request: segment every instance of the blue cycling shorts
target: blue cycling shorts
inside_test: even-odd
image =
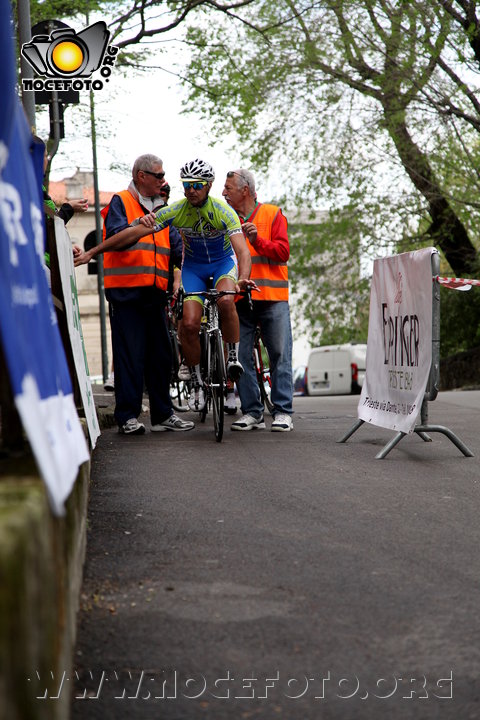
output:
[[[230,278],[235,284],[238,279],[238,268],[236,256],[233,254],[212,263],[194,263],[184,262],[181,273],[182,281],[182,285],[185,293],[203,291],[209,288],[209,278],[213,276],[213,287],[216,287],[219,281],[224,278]],[[195,300],[203,304],[203,299],[200,297],[188,297],[184,300]]]

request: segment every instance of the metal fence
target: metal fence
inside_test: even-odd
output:
[[[466,457],[474,457],[472,451],[446,426],[429,424],[428,415],[428,403],[435,400],[438,394],[440,382],[440,286],[436,279],[439,274],[440,262],[438,253],[434,252],[431,259],[432,265],[432,356],[430,372],[420,412],[420,423],[415,426],[414,431],[426,442],[433,442],[429,433],[436,432],[443,434],[451,440]],[[406,433],[398,432],[382,449],[375,457],[383,460],[393,448],[405,437]],[[341,439],[337,441],[344,444],[364,423],[360,418]]]

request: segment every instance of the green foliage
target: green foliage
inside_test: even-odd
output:
[[[465,292],[453,290],[441,287],[441,328],[440,351],[442,358],[480,346],[480,288],[474,287],[469,291]]]
[[[307,232],[292,242],[291,273],[302,317],[308,321],[313,335],[321,334],[322,342],[349,332],[354,318],[362,334],[366,332],[364,308],[368,282],[359,271],[359,260],[444,242],[446,248],[457,242],[446,224],[443,230],[444,204],[465,234],[461,239],[467,251],[479,249],[479,147],[480,113],[468,91],[472,76],[470,39],[438,3],[422,1],[396,3],[372,1],[329,0],[315,4],[292,0],[258,0],[241,22],[226,18],[206,35],[201,24],[189,30],[187,40],[193,52],[186,72],[191,94],[185,106],[211,120],[214,135],[236,132],[247,163],[258,172],[274,167],[283,179],[288,210],[326,209],[329,218],[317,227],[310,240]],[[440,224],[440,234],[432,235],[433,221]],[[456,257],[458,267],[462,266],[462,251]],[[352,269],[352,258],[356,258],[357,274]]]
[[[87,13],[90,14],[98,11],[107,4],[97,0],[30,0],[30,8],[31,22],[32,26],[43,20],[62,20],[68,24],[68,20],[78,17],[84,19]]]
[[[361,274],[362,249],[358,223],[354,212],[350,215],[344,212],[340,214],[331,213],[313,222],[289,223],[291,254],[289,269],[293,297],[292,310],[297,323],[308,324],[311,345],[328,344],[354,341],[365,342],[367,337],[368,323],[369,279]]]

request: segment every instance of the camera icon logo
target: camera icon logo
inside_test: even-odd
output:
[[[77,33],[69,27],[53,30],[50,35],[35,35],[29,43],[25,43],[21,49],[21,53],[39,75],[51,78],[88,78],[100,67],[107,48],[110,35],[105,22],[100,21]]]

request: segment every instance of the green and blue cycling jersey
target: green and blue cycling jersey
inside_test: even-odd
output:
[[[230,238],[234,234],[242,232],[240,221],[237,214],[225,201],[208,196],[206,202],[200,207],[192,206],[185,198],[160,209],[156,213],[156,230],[160,230],[168,226],[175,226],[180,232],[184,241],[183,260],[183,265],[198,264],[211,264],[232,256],[234,253]]]
[[[235,284],[238,278],[238,269],[236,256],[230,239],[232,235],[242,232],[240,221],[235,211],[224,201],[209,196],[201,207],[192,206],[185,198],[160,209],[155,213],[156,219],[155,231],[161,230],[168,226],[173,226],[179,230],[183,240],[182,284],[186,294],[206,290],[209,284],[209,279],[213,277],[213,288],[224,278],[230,278]],[[188,298],[202,303],[200,297]]]

